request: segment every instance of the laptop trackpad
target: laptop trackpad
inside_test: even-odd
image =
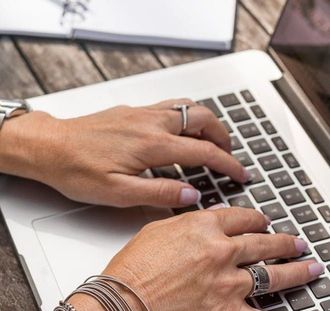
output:
[[[85,207],[70,212],[49,217],[45,219],[37,220],[33,224],[46,256],[57,281],[62,294],[65,296],[78,286],[89,276],[101,273],[111,259],[131,238],[136,233],[147,223],[153,220],[170,216],[169,210],[159,210],[151,212],[145,208],[117,209],[106,207]]]

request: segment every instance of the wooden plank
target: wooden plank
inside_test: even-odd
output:
[[[17,41],[17,45],[32,67],[37,78],[46,92],[54,92],[90,84],[103,81],[103,77],[102,76],[95,67],[93,63],[86,54],[84,50],[79,44],[68,41],[58,40],[19,38]]]
[[[148,48],[144,47],[131,46],[127,45],[106,44],[98,43],[86,43],[85,45],[86,49],[96,65],[102,73],[106,79],[113,79],[162,68],[160,64]]]
[[[9,99],[18,98],[25,98],[40,95],[43,93],[41,89],[26,65],[24,61],[20,56],[10,38],[6,37],[0,37],[0,53],[1,57],[0,66],[0,97]]]
[[[255,17],[268,34],[272,34],[283,7],[284,7],[286,0],[274,0],[270,1],[260,0],[241,0],[241,4]]]

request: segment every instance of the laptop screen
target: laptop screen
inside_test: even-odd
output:
[[[317,110],[330,127],[330,0],[289,0],[283,12],[270,44],[282,61],[304,90]]]

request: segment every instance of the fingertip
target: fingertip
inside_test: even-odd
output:
[[[194,188],[190,188],[184,187],[186,188],[182,188],[180,194],[179,203],[182,205],[188,205],[195,204],[199,202],[201,198],[201,192]]]

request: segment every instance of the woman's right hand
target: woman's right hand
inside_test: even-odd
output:
[[[252,209],[234,208],[221,208],[217,209],[193,212],[148,224],[116,255],[105,270],[104,274],[112,275],[127,283],[141,295],[151,310],[156,311],[206,310],[245,311],[253,310],[244,300],[252,288],[252,279],[249,273],[240,267],[268,259],[298,257],[307,247],[307,243],[297,237],[284,234],[265,234],[268,222],[262,214]],[[318,277],[323,271],[323,265],[310,260],[293,262],[279,265],[270,265],[266,266],[271,281],[270,290],[273,292],[307,283]]]

